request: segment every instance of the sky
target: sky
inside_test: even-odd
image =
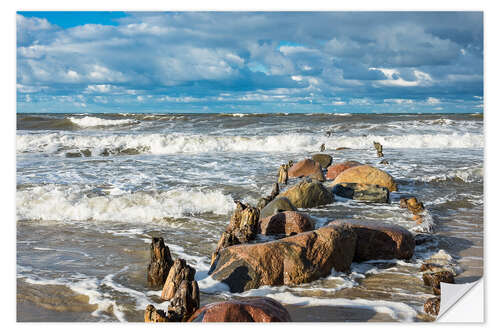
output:
[[[238,113],[293,112],[350,113],[408,113],[483,112],[483,12],[17,12],[17,112],[63,112],[80,113],[103,112],[223,112]]]

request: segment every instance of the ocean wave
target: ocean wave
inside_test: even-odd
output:
[[[132,119],[105,119],[96,117],[86,116],[82,118],[69,117],[68,120],[80,127],[86,128],[87,127],[96,127],[117,126],[133,124],[137,124],[139,121]]]
[[[168,218],[179,218],[185,216],[209,213],[224,215],[232,211],[234,207],[233,197],[224,194],[220,191],[208,191],[181,189],[176,189],[160,192],[145,192],[141,191],[131,193],[125,192],[115,195],[91,195],[92,191],[90,186],[83,187],[75,186],[44,185],[28,188],[16,192],[17,219],[22,220],[85,221],[90,220],[94,221],[141,222],[159,221]]]
[[[99,135],[94,136],[50,133],[51,134],[25,134],[17,135],[16,146],[17,153],[30,152],[40,152],[55,153],[75,149],[88,149],[92,151],[92,155],[97,155],[106,150],[118,152],[129,148],[142,152],[157,154],[227,152],[276,152],[289,151],[293,152],[316,151],[323,142],[328,150],[338,147],[347,147],[357,149],[371,149],[374,141],[380,142],[385,149],[398,148],[482,148],[484,144],[483,135],[475,134],[468,134],[460,135],[456,134],[418,135],[400,135],[380,136],[376,135],[360,136],[332,136],[327,138],[313,135],[288,134],[265,136],[217,136],[209,135],[155,134]]]
[[[417,177],[417,181],[426,182],[440,182],[457,181],[467,183],[483,182],[483,167],[465,167],[460,169],[448,171],[448,172],[444,174],[434,175],[429,175]]]

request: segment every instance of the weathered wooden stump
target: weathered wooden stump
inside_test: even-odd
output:
[[[154,237],[151,244],[150,251],[151,262],[148,266],[147,276],[147,280],[150,287],[156,289],[161,289],[163,286],[171,268],[173,263],[169,249],[164,243],[163,238],[159,237]]]
[[[373,143],[375,148],[377,152],[377,156],[379,157],[383,157],[384,156],[383,151],[383,146],[379,143],[374,141]]]
[[[196,270],[190,266],[185,263],[187,262],[183,259],[176,259],[170,271],[163,287],[161,295],[161,299],[166,300],[171,300],[175,295],[180,285],[183,280],[194,281],[194,277]]]

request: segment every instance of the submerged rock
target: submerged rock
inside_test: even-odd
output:
[[[279,212],[284,211],[294,211],[298,210],[296,208],[291,202],[288,198],[278,196],[266,205],[260,212],[260,218],[262,219],[273,215]]]
[[[150,264],[148,265],[147,276],[148,285],[154,289],[159,289],[163,288],[173,262],[168,246],[165,245],[163,238],[159,237],[153,237],[150,249]]]
[[[316,181],[309,182],[303,181],[302,182],[290,188],[286,191],[280,194],[277,198],[284,197],[288,198],[294,207],[301,208],[310,208],[328,204],[333,203],[335,200],[332,192],[320,183]]]
[[[376,185],[367,184],[349,183],[341,183],[335,185],[332,190],[334,194],[347,198],[362,201],[374,202],[383,203],[387,203],[389,198],[389,192],[387,188]]]
[[[328,166],[330,166],[332,162],[332,156],[327,154],[315,154],[311,156],[311,159],[316,162],[319,163],[320,167],[324,169],[328,168]]]
[[[369,184],[378,185],[386,188],[390,191],[397,191],[397,185],[394,180],[392,176],[385,172],[377,168],[367,165],[362,165],[358,166],[352,167],[340,173],[334,180],[334,184],[343,183],[352,183]]]
[[[314,224],[310,218],[305,214],[294,211],[284,211],[286,212],[281,212],[263,219],[259,221],[260,225],[259,230],[261,234],[268,235],[273,235],[282,234],[291,235],[296,234],[314,229]]]
[[[415,244],[412,234],[407,230],[400,226],[384,223],[379,221],[357,220],[336,220],[327,225],[350,227],[354,231],[357,236],[356,249],[353,261],[358,262],[379,259],[409,259],[413,256]]]
[[[333,180],[342,172],[352,167],[358,166],[363,164],[356,161],[345,161],[347,162],[339,163],[335,164],[328,167],[326,175],[326,179]]]
[[[454,279],[454,275],[452,272],[445,270],[441,271],[440,271],[429,273],[427,273],[423,274],[423,280],[425,285],[427,286],[431,286],[435,295],[439,295],[441,294],[440,289],[440,284],[441,282],[453,284],[455,283]]]
[[[312,179],[315,179],[321,181],[325,180],[320,164],[316,162],[311,159],[305,159],[296,163],[288,169],[288,178],[298,178],[307,176]]]
[[[416,197],[407,197],[409,198],[404,198],[400,199],[400,208],[406,208],[415,215],[419,215],[420,214],[424,211],[424,207],[423,203],[419,201]]]
[[[439,314],[440,306],[440,297],[431,297],[433,298],[428,298],[424,304],[424,311],[429,314],[436,316]]]
[[[188,321],[191,322],[291,322],[291,318],[288,312],[280,303],[273,299],[266,297],[248,297],[235,300],[230,300],[206,305],[194,313]]]
[[[237,245],[226,248],[221,251],[216,261],[212,277],[217,280],[227,284],[232,292],[240,292],[266,285],[274,286],[285,285],[295,285],[309,282],[330,275],[332,268],[340,272],[348,272],[354,255],[356,243],[356,234],[348,227],[334,225],[265,243]]]

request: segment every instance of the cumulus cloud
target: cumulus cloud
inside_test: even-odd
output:
[[[410,104],[396,101],[420,101],[422,105],[437,105],[443,100],[477,100],[476,96],[482,97],[483,84],[482,13],[474,12],[413,13],[409,12],[316,12],[260,13],[231,12],[129,13],[115,25],[86,24],[64,29],[42,17],[24,17],[21,11],[17,16],[17,81],[18,101],[32,104],[53,96],[75,96],[83,94],[93,96],[86,101],[72,102],[89,107],[94,103],[127,107],[128,101],[155,103],[162,106],[169,103],[193,104],[199,110],[199,103],[207,102],[210,107],[217,105],[228,106],[232,103],[295,103],[306,103],[327,109],[333,105],[364,107],[388,103],[402,106]]]

